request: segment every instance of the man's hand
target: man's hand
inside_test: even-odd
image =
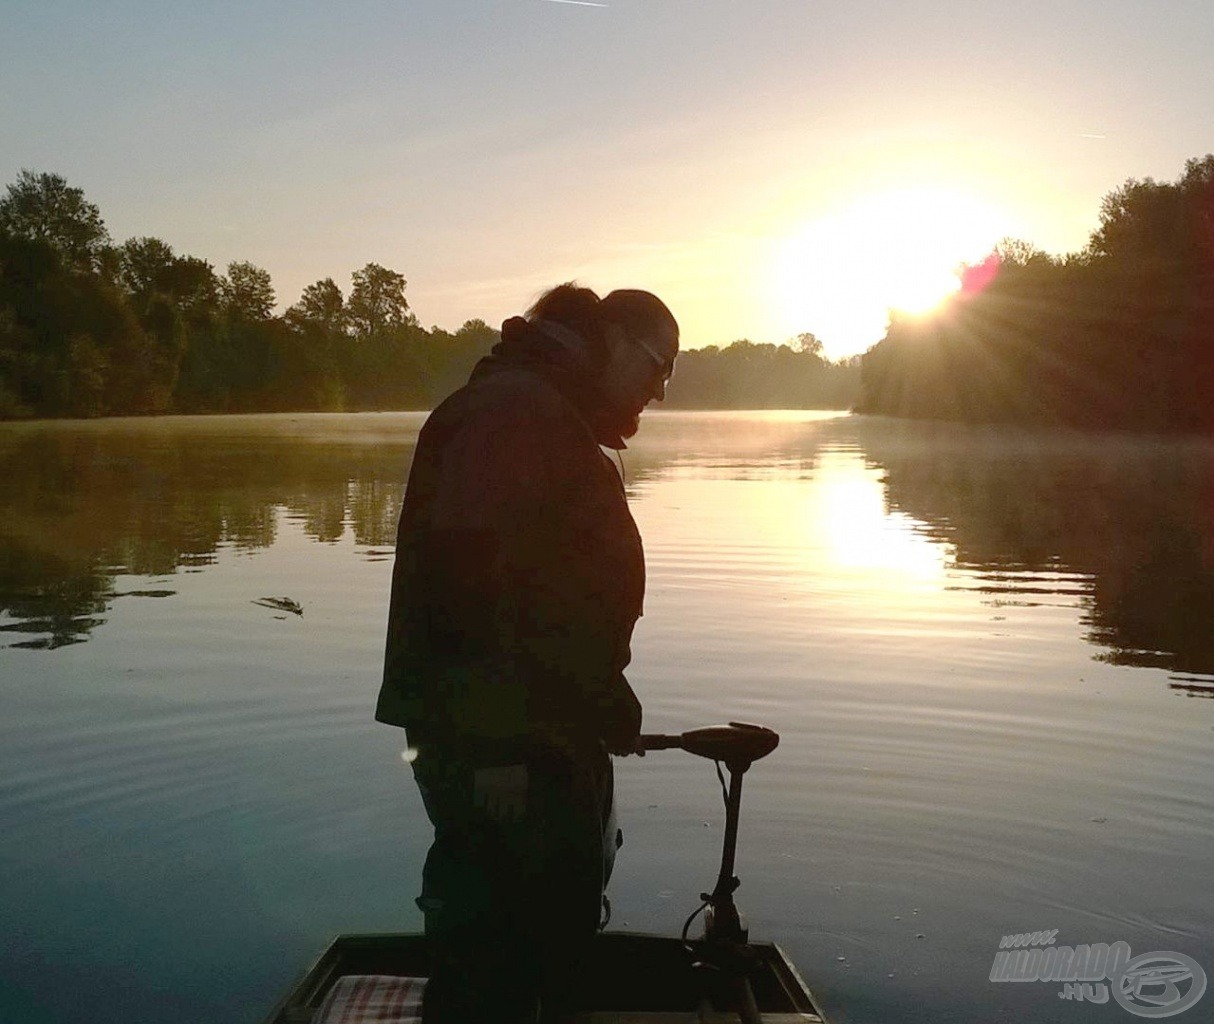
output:
[[[634,754],[643,757],[646,753],[641,737],[638,735],[635,740],[627,744],[616,747],[609,747],[609,753],[618,756],[626,756]]]
[[[474,806],[483,807],[488,817],[497,821],[507,821],[521,819],[525,813],[528,779],[526,764],[516,764],[478,769],[474,772],[473,799]]]

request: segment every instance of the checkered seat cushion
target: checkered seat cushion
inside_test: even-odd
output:
[[[419,1024],[421,1017],[421,1005],[426,979],[378,975],[348,975],[338,979],[312,1018],[312,1024]]]

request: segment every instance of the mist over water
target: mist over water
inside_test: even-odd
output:
[[[622,461],[633,510],[646,541],[649,586],[629,676],[645,704],[647,731],[672,731],[735,718],[778,729],[782,745],[747,775],[739,849],[740,903],[756,936],[781,942],[830,1014],[857,1024],[951,1020],[1097,1021],[1123,1010],[1058,1000],[1059,984],[992,984],[987,978],[1002,935],[1057,928],[1059,944],[1127,941],[1135,953],[1174,949],[1214,972],[1214,756],[1214,444],[1189,440],[959,426],[811,413],[649,412]],[[395,730],[373,723],[396,517],[421,413],[4,424],[0,432],[0,829],[0,935],[0,1020],[132,1022],[257,1020],[335,932],[420,929],[413,902],[430,833]],[[715,877],[724,814],[712,765],[675,752],[617,761],[618,802],[626,839],[612,884],[613,927],[674,933]]]

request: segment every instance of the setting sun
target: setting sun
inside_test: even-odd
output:
[[[882,336],[890,310],[919,315],[930,311],[958,288],[957,267],[962,262],[982,258],[1002,236],[1015,232],[1009,218],[993,207],[961,191],[942,187],[923,186],[891,189],[859,197],[806,222],[776,248],[770,279],[771,301],[789,335],[808,330],[822,338],[830,355],[843,355],[866,348]]]

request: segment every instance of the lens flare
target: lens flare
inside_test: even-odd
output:
[[[769,278],[770,298],[789,337],[811,330],[833,351],[861,351],[882,337],[891,311],[912,315],[930,312],[962,286],[957,273],[961,264],[981,261],[1001,238],[1015,233],[1016,224],[992,205],[956,189],[934,186],[901,188],[871,193],[845,202],[802,224],[776,246]]]

